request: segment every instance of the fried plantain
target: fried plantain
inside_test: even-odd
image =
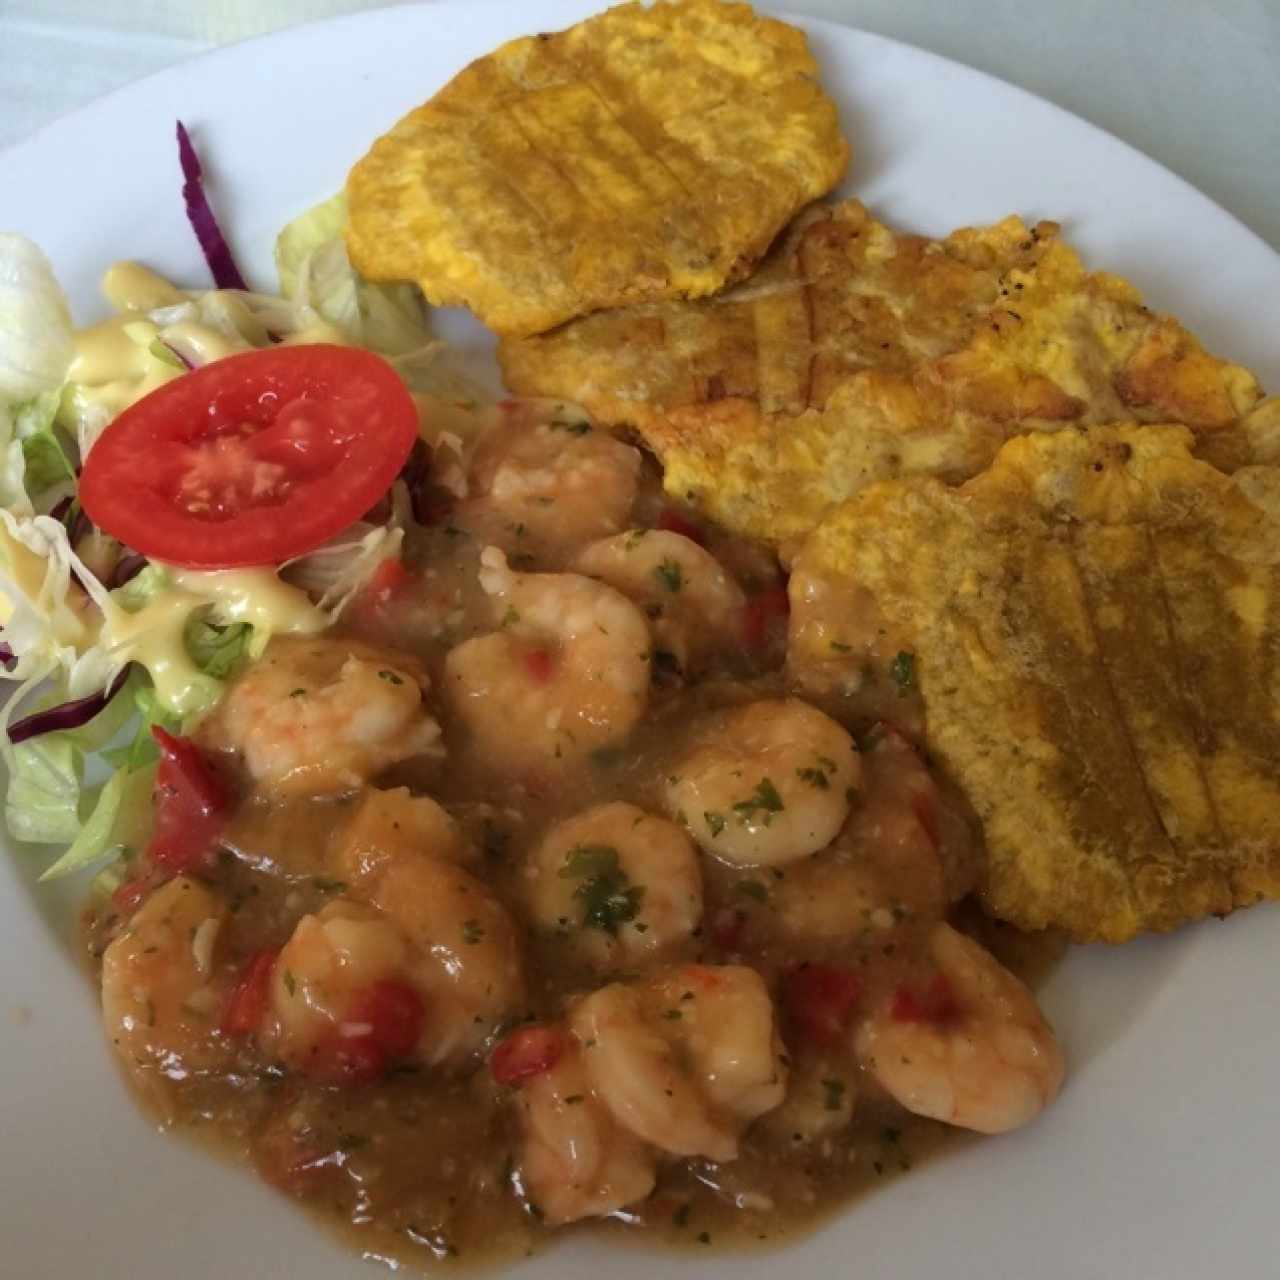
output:
[[[699,302],[656,304],[598,313],[540,337],[505,341],[499,351],[507,384],[518,393],[554,395],[580,403],[604,424],[633,427],[664,461],[668,491],[697,503],[731,528],[777,544],[802,536],[834,505],[873,481],[915,473],[960,482],[985,468],[1003,442],[1020,431],[1129,419],[1183,423],[1195,430],[1200,454],[1226,467],[1260,459],[1256,437],[1280,435],[1280,414],[1250,418],[1263,394],[1249,371],[1210,355],[1176,320],[1149,312],[1132,286],[1112,274],[1088,273],[1050,221],[1029,228],[1017,217],[935,241],[890,230],[850,201],[805,212],[753,277],[727,294]]]
[[[806,580],[840,581],[875,608],[862,610],[863,635],[851,633],[844,600],[829,592],[817,607],[843,610],[840,650],[852,664],[907,660],[924,703],[926,749],[966,794],[984,828],[989,855],[984,900],[991,913],[1024,928],[1059,927],[1078,940],[1123,941],[1144,930],[1161,930],[1280,895],[1280,510],[1280,472],[1263,467],[1242,470],[1239,482],[1193,456],[1194,434],[1182,427],[1123,424],[1021,436],[1004,445],[988,471],[956,489],[925,476],[878,483],[833,511],[807,540],[796,561],[792,596]]]
[[[355,266],[370,280],[416,280],[433,304],[469,306],[487,325],[502,333],[530,334],[599,308],[655,299],[704,296],[747,274],[797,210],[835,186],[849,159],[832,101],[824,94],[804,34],[785,23],[757,16],[748,5],[717,0],[665,0],[650,7],[626,3],[556,34],[518,39],[475,62],[376,142],[350,173],[348,247]]]

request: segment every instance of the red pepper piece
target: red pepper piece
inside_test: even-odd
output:
[[[147,851],[154,863],[174,873],[181,873],[195,869],[206,861],[232,807],[233,798],[229,789],[197,747],[188,739],[176,737],[154,724],[151,734],[162,752],[157,770],[155,797],[155,829]]]
[[[545,684],[549,682],[553,674],[554,668],[554,661],[550,652],[540,649],[526,651],[523,656],[524,665],[529,675],[536,683]]]
[[[270,982],[279,953],[277,949],[263,949],[252,957],[231,993],[223,1013],[221,1031],[228,1036],[247,1036],[253,1034],[260,1026],[267,1008]]]
[[[862,985],[859,975],[851,970],[818,964],[804,964],[787,973],[783,980],[784,1001],[794,1026],[801,1034],[821,1045],[832,1046],[839,1042],[851,1020],[854,1009],[861,995]]]
[[[945,975],[937,973],[926,987],[914,991],[906,986],[901,986],[895,994],[890,1012],[895,1021],[942,1024],[952,1020],[960,1011],[952,985]]]
[[[512,1033],[496,1046],[489,1061],[494,1081],[503,1086],[517,1086],[552,1069],[562,1056],[565,1047],[563,1034],[550,1027],[533,1025],[520,1028]]]
[[[656,526],[660,530],[673,532],[688,538],[700,545],[704,545],[705,539],[702,529],[694,522],[678,510],[669,507],[663,509],[658,518]]]

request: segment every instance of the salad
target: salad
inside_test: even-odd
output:
[[[249,291],[215,218],[189,134],[177,125],[186,212],[212,277],[212,288],[184,291],[137,263],[119,262],[106,273],[102,288],[117,315],[76,338],[65,296],[39,246],[16,234],[0,235],[0,672],[15,687],[0,711],[0,746],[7,772],[6,823],[13,838],[55,850],[44,879],[96,867],[108,892],[146,835],[161,741],[210,709],[238,664],[261,653],[273,634],[312,634],[329,627],[372,580],[394,577],[404,528],[426,505],[426,451],[417,427],[421,402],[442,395],[465,404],[474,391],[449,369],[416,288],[368,284],[353,272],[344,248],[345,196],[337,195],[290,222],[277,240],[278,294]],[[204,415],[197,433],[183,427],[194,411]]]

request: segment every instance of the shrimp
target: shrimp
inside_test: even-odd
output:
[[[926,1012],[901,991],[870,1014],[855,1032],[856,1053],[871,1075],[908,1111],[982,1133],[1003,1133],[1028,1123],[1057,1096],[1064,1077],[1064,1059],[1056,1038],[1028,989],[980,945],[943,922],[930,934],[930,952],[939,974]]]
[[[245,673],[235,681],[200,735],[210,746],[240,750],[253,779],[277,794],[311,794],[349,790],[398,761],[441,751],[439,726],[423,707],[426,677],[413,657],[355,642],[323,638],[277,638]]]
[[[454,523],[509,553],[560,564],[581,545],[625,529],[635,500],[641,461],[639,451],[607,434],[595,431],[583,415],[567,412],[564,406],[515,402],[506,419],[483,437],[472,459],[468,481],[469,497],[455,509]]]
[[[589,1217],[603,1216],[647,1197],[654,1188],[657,1158],[654,1149],[620,1126],[593,1091],[579,1044],[568,1037],[568,1044],[553,1067],[524,1083],[517,1099],[524,1141],[518,1171],[525,1194],[548,1225],[556,1226]]]
[[[136,1082],[161,1102],[164,1096],[155,1075],[180,1081],[192,1074],[215,1069],[226,1060],[227,1048],[217,1035],[222,996],[216,985],[214,958],[219,933],[229,913],[220,896],[196,880],[181,875],[156,889],[134,914],[127,929],[108,946],[103,957],[102,1002],[104,1020],[110,1040]]]
[[[476,852],[468,842],[457,822],[441,805],[428,796],[414,796],[402,787],[384,790],[370,788],[363,793],[349,820],[336,832],[331,842],[330,858],[364,876],[372,864],[388,856],[425,854],[462,865],[475,864]]]
[[[499,1023],[515,1011],[525,994],[517,929],[509,913],[484,884],[461,865],[420,849],[355,840],[341,843],[331,867],[346,884],[352,896],[378,909],[397,929],[422,962],[414,968],[414,981],[425,996],[427,1011],[420,1057],[427,1065],[464,1066],[483,1048]]]
[[[454,711],[471,733],[473,749],[498,767],[527,771],[575,762],[593,750],[623,738],[643,715],[649,697],[651,640],[646,619],[630,601],[610,587],[575,574],[519,574],[511,571],[501,550],[489,546],[481,555],[481,583],[494,605],[501,630],[466,641],[448,653],[445,665],[446,693]]]
[[[850,1071],[848,1063],[821,1056],[806,1055],[793,1060],[785,1101],[762,1120],[762,1130],[774,1140],[790,1146],[797,1147],[834,1136],[848,1127],[852,1121],[858,1097],[855,1073]]]
[[[713,556],[688,537],[671,531],[638,529],[587,545],[573,563],[574,570],[612,585],[640,606],[652,621],[657,654],[667,654],[678,673],[691,674],[706,664],[718,649],[737,644],[746,600],[741,588]]]
[[[783,1102],[787,1075],[772,1002],[760,975],[748,967],[688,965],[659,974],[643,983],[607,985],[583,999],[568,1017],[571,1030],[583,1046],[588,1075],[597,1094],[624,1128],[662,1150],[678,1156],[702,1156],[719,1162],[735,1159],[741,1131],[753,1120]]]
[[[327,1047],[344,1038],[360,998],[381,982],[404,976],[411,966],[410,948],[400,931],[377,910],[347,899],[336,899],[318,913],[301,917],[274,964],[269,987],[269,1006],[257,1039],[263,1050],[292,1067],[306,1070],[315,1067]]]
[[[665,800],[704,850],[732,864],[779,866],[804,858],[831,843],[844,823],[861,777],[860,761],[849,733],[822,712],[796,699],[750,703],[714,717],[705,728],[711,741],[690,753],[669,776]]]
[[[558,931],[593,963],[602,968],[651,957],[690,938],[702,914],[702,885],[696,850],[681,828],[622,801],[600,805],[555,826],[535,849],[527,869],[533,917],[544,926]]]
[[[861,755],[864,777],[861,800],[830,848],[793,867],[771,888],[772,921],[792,938],[837,940],[894,928],[900,921],[936,918],[974,887],[978,870],[973,836],[963,816],[946,801],[917,750],[897,731],[879,725]]]

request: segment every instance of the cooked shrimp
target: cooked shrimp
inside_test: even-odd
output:
[[[423,960],[414,969],[414,982],[425,996],[426,1016],[420,1057],[430,1065],[464,1065],[484,1046],[498,1024],[515,1011],[525,993],[516,927],[509,913],[483,883],[458,864],[425,852],[355,841],[341,844],[332,869],[348,885],[351,895],[379,909]]]
[[[228,915],[226,904],[214,891],[189,877],[179,877],[156,889],[134,914],[127,929],[108,946],[103,958],[102,997],[104,1021],[111,1041],[135,1080],[151,1093],[160,1094],[153,1072],[175,1081],[215,1067],[224,1060],[227,1050],[217,1033],[222,997],[214,982],[214,959],[219,933]]]
[[[468,484],[470,497],[456,508],[454,521],[483,540],[513,554],[527,555],[557,565],[582,544],[626,529],[635,498],[640,467],[640,452],[605,433],[595,431],[584,417],[552,402],[515,402],[502,421],[480,441],[471,463]]]
[[[849,733],[823,713],[796,699],[754,702],[712,718],[703,729],[708,740],[679,763],[669,777],[666,792],[668,807],[686,824],[701,847],[722,860],[741,865],[782,865],[806,857],[830,843],[842,827],[861,776],[859,759]]]
[[[939,974],[929,1000],[918,1002],[899,993],[865,1019],[856,1036],[857,1053],[872,1076],[907,1110],[957,1126],[987,1133],[1005,1132],[1026,1124],[1057,1096],[1064,1076],[1064,1058],[1052,1031],[1028,989],[980,945],[943,922],[936,925],[930,937],[930,953]]]
[[[548,1225],[559,1225],[589,1217],[602,1216],[647,1197],[655,1185],[656,1152],[621,1126],[593,1092],[578,1043],[568,1036],[566,1047],[556,1065],[526,1082],[517,1095],[524,1140],[519,1169],[523,1190]]]
[[[638,529],[590,544],[579,554],[572,566],[576,571],[610,584],[638,604],[652,621],[656,653],[665,654],[678,672],[688,674],[697,671],[718,650],[725,650],[739,641],[746,598],[740,587],[713,556],[688,537],[671,531]]]
[[[268,1007],[258,1038],[264,1050],[293,1067],[308,1069],[327,1046],[342,1038],[360,998],[379,982],[407,976],[414,959],[402,934],[380,911],[345,898],[328,903],[318,914],[302,916],[276,961],[271,976]]]
[[[337,829],[331,841],[331,857],[346,867],[353,868],[362,876],[367,864],[389,856],[404,854],[414,856],[424,854],[465,865],[475,862],[476,855],[455,819],[435,800],[427,796],[414,796],[404,787],[384,790],[369,788],[363,794],[347,822]]]
[[[588,1073],[596,1092],[621,1125],[668,1153],[724,1161],[736,1158],[740,1133],[750,1122],[779,1104],[785,1095],[787,1073],[771,1000],[759,973],[746,967],[689,965],[660,974],[641,984],[611,984],[586,997],[570,1014],[570,1027],[583,1047]]]
[[[860,801],[830,848],[788,869],[786,876],[771,887],[769,920],[793,938],[838,940],[894,928],[899,922],[938,917],[974,887],[977,869],[973,837],[962,815],[946,802],[920,755],[901,734],[880,725],[860,756],[864,773]]]
[[[849,1070],[849,1063],[824,1055],[805,1055],[793,1060],[785,1101],[762,1120],[761,1128],[774,1140],[790,1146],[799,1146],[830,1137],[846,1129],[852,1121],[857,1101],[856,1073]]]
[[[565,936],[567,941],[601,968],[651,957],[691,937],[702,913],[702,885],[696,850],[681,828],[622,801],[597,806],[553,827],[534,852],[528,867],[530,899],[535,921]]]
[[[470,731],[475,751],[498,766],[523,770],[547,768],[581,759],[587,752],[623,738],[643,715],[649,695],[651,638],[645,618],[629,600],[610,587],[575,574],[521,574],[511,571],[502,552],[491,546],[482,553],[481,584],[493,603],[501,630],[464,642],[448,654],[445,665],[446,693],[456,713]]]
[[[323,638],[275,638],[258,661],[234,682],[201,734],[212,747],[229,747],[241,751],[252,777],[269,789],[279,794],[316,793],[348,790],[401,760],[440,751],[440,729],[424,708],[425,675],[413,657],[354,642]]]

